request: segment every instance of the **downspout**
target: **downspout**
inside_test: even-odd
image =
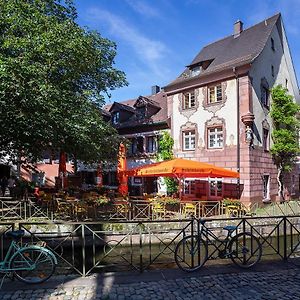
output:
[[[235,67],[233,67],[232,70],[235,76],[236,82],[236,91],[237,99],[236,97],[237,111],[237,154],[237,172],[240,173],[240,112],[239,89],[239,80],[237,72]],[[240,178],[241,177],[237,178],[237,186],[238,196],[240,199]]]

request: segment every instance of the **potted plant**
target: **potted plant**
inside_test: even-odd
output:
[[[165,197],[161,199],[163,200],[162,201],[166,207],[167,210],[170,211],[179,211],[180,207],[180,200],[179,198]]]

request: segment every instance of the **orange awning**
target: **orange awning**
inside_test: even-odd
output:
[[[230,178],[239,178],[239,173],[227,169],[214,166],[214,165],[191,160],[177,158],[167,161],[165,161],[148,165],[140,167],[124,172],[129,176],[151,177],[155,176],[160,177],[167,177],[190,178],[197,178],[201,177],[203,178],[207,177]]]

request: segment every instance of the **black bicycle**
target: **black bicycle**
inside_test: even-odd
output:
[[[189,235],[180,240],[176,246],[175,251],[175,261],[179,268],[188,272],[196,271],[202,267],[208,259],[215,258],[230,258],[233,262],[233,263],[242,268],[249,268],[254,266],[260,261],[262,253],[262,247],[259,239],[249,232],[243,232],[237,233],[237,226],[226,226],[222,228],[228,232],[225,238],[218,237],[213,233],[211,229],[205,226],[205,220],[200,220],[200,228],[199,235]],[[209,247],[213,246],[213,250],[209,255]],[[216,254],[216,257],[212,256]]]

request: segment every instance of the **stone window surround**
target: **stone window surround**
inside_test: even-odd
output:
[[[180,129],[180,134],[179,138],[180,148],[182,152],[191,152],[196,150],[198,142],[198,131],[197,124],[195,123],[187,122],[187,123],[181,126]],[[183,133],[188,131],[195,131],[195,149],[185,150],[184,147]]]
[[[263,196],[262,194],[263,200],[263,202],[267,202],[270,201],[270,183],[271,177],[269,173],[264,173],[262,176],[263,192]],[[265,181],[267,178],[267,182],[265,183]],[[265,184],[266,184],[266,190],[265,188]]]
[[[210,112],[215,113],[216,113],[216,111],[222,108],[225,104],[227,100],[226,90],[227,86],[227,81],[221,81],[202,87],[203,99],[202,105],[204,109]],[[209,88],[219,85],[220,83],[222,87],[222,101],[211,103],[209,103]]]
[[[213,117],[211,119],[205,122],[205,133],[206,149],[210,151],[218,150],[222,150],[225,148],[226,140],[226,126],[225,121],[223,118]],[[222,127],[223,131],[223,147],[219,148],[210,148],[209,145],[209,139],[208,130],[212,128],[216,128],[217,127]]]
[[[270,150],[270,126],[267,120],[263,120],[262,125],[262,147],[265,152],[269,152]],[[268,132],[268,134],[267,139],[265,144],[264,137],[264,130],[267,130]]]
[[[195,88],[197,89],[189,89],[183,92],[178,95],[179,101],[179,108],[178,106],[179,112],[188,117],[197,111],[197,110],[199,106],[199,99],[198,101],[199,93],[199,88]],[[195,105],[193,107],[185,109],[183,108],[184,106],[184,94],[189,93],[191,92],[194,92]]]
[[[195,90],[190,90],[190,91],[183,93],[182,106],[182,110],[193,109],[194,109],[196,103],[195,102]],[[188,96],[189,104],[187,107],[185,106],[186,102],[186,96]],[[194,99],[194,105],[190,105],[192,104],[192,98],[191,100],[192,96]]]

